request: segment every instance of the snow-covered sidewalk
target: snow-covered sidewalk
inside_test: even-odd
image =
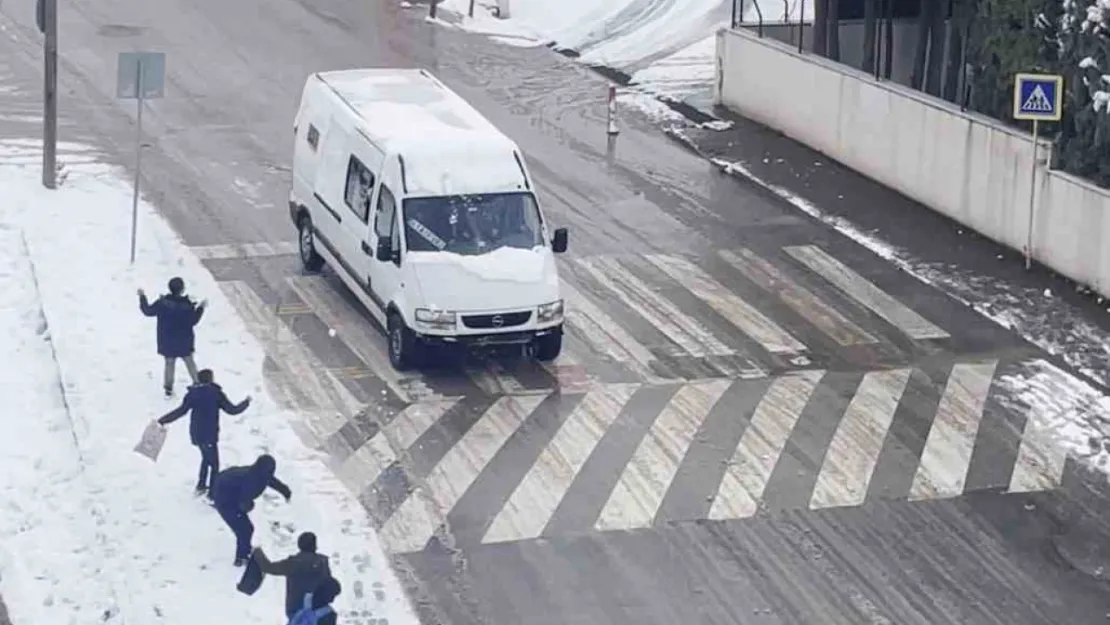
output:
[[[188,443],[187,426],[171,426],[168,443],[156,464],[132,451],[145,425],[177,404],[162,398],[152,322],[138,313],[136,288],[160,293],[169,277],[182,275],[193,298],[208,298],[210,307],[198,330],[198,366],[210,367],[233,400],[251,393],[253,404],[241,417],[225,417],[220,451],[225,466],[248,463],[265,450],[278,458],[278,474],[294,491],[290,505],[274,495],[260,501],[252,516],[257,528],[254,540],[275,557],[294,552],[296,533],[313,530],[345,590],[336,603],[342,623],[403,625],[417,622],[363,509],[314,452],[305,447],[289,425],[295,419],[268,395],[263,379],[263,354],[213,279],[149,205],[140,206],[138,250],[134,267],[128,266],[131,190],[116,170],[85,157],[70,169],[61,190],[47,191],[39,184],[38,150],[22,142],[0,142],[0,272],[5,286],[0,291],[0,337],[8,363],[0,380],[8,420],[0,445],[0,589],[15,625],[113,623],[173,624],[198,623],[270,624],[282,621],[282,582],[268,579],[257,595],[248,598],[234,590],[241,570],[232,566],[234,538],[212,509],[192,494],[198,455]],[[179,371],[179,389],[185,386],[185,371]],[[71,145],[70,152],[93,153]]]

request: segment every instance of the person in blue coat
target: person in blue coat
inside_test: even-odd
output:
[[[220,516],[236,536],[235,566],[244,566],[250,555],[254,527],[249,517],[249,513],[254,507],[254,502],[268,486],[283,495],[288,503],[291,498],[291,492],[288,486],[275,477],[276,461],[270,454],[260,455],[252,465],[231,467],[219,473],[216,477],[210,491],[212,501]]]
[[[209,369],[198,371],[198,382],[189,388],[180,406],[158,419],[158,423],[165,426],[179,419],[187,413],[191,413],[189,429],[190,440],[200,451],[201,459],[196,490],[198,496],[210,491],[212,484],[219,469],[219,453],[218,449],[219,429],[219,414],[221,410],[232,415],[238,415],[247,409],[251,400],[250,395],[238,404],[232,404],[220,386],[214,382],[213,372]]]
[[[200,322],[206,307],[205,301],[196,304],[185,295],[185,284],[181,277],[173,277],[168,284],[169,292],[151,303],[142,289],[138,290],[140,309],[145,316],[156,318],[157,351],[164,359],[163,389],[167,397],[172,396],[175,373],[175,365],[177,358],[183,360],[193,382],[197,382],[197,371],[193,356],[195,349],[195,336],[194,327]]]

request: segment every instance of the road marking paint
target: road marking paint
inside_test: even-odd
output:
[[[860,505],[866,498],[869,484],[889,429],[910,377],[912,369],[893,370],[867,373],[846,410],[827,450],[810,502],[810,509]]]
[[[369,485],[375,482],[384,471],[398,460],[399,454],[406,454],[413,444],[449,410],[456,404],[458,400],[449,400],[414,403],[408,406],[398,414],[364,445],[357,450],[336,469],[336,474],[353,493],[358,494]]]
[[[432,390],[418,373],[404,374],[397,372],[389,362],[386,339],[382,332],[370,322],[362,318],[359,310],[354,309],[330,284],[320,277],[288,277],[287,282],[300,299],[306,303],[323,323],[336,332],[338,338],[344,342],[358,358],[404,402],[445,399],[442,395]]]
[[[298,242],[282,241],[279,242],[261,242],[237,244],[223,244],[189,247],[190,251],[202,260],[225,260],[290,255],[299,254]]]
[[[494,456],[523,422],[545,399],[544,395],[503,396],[485,412],[479,421],[472,426],[458,443],[450,449],[431,471],[422,485],[405,500],[390,517],[379,533],[383,543],[390,553],[406,553],[421,550],[445,520],[450,511],[472,485]]]
[[[527,539],[540,536],[576,477],[605,434],[620,414],[623,408],[640,386],[636,384],[614,384],[600,387],[584,396],[581,401],[537,459],[493,521],[482,541],[488,543]]]
[[[311,308],[303,304],[284,304],[278,306],[277,313],[280,316],[290,316],[307,314],[311,314],[312,312]]]
[[[954,365],[938,407],[909,496],[910,500],[932,499],[957,496],[962,494],[984,408],[998,361]]]
[[[862,329],[830,305],[807,289],[799,285],[777,269],[774,265],[744,247],[734,252],[727,250],[720,250],[717,254],[749,280],[764,290],[774,294],[799,315],[842,346],[877,343],[878,339]]]
[[[745,334],[757,342],[770,353],[794,353],[807,350],[806,346],[773,321],[726,288],[695,264],[678,256],[653,254],[645,256],[647,260],[710,306]]]
[[[627,529],[650,526],[702,422],[734,381],[725,379],[685,385],[675,394],[657,417],[650,430],[641,442],[622,474],[600,514],[596,527],[600,530]]]
[[[747,518],[755,514],[772,473],[802,412],[826,372],[818,370],[808,370],[779,377],[770,385],[754,412],[749,426],[741,438],[720,484],[710,509],[709,518],[713,520]]]
[[[634,310],[691,355],[697,357],[713,355],[730,355],[735,352],[718,339],[698,321],[687,315],[670,302],[656,293],[648,286],[611,258],[599,256],[574,260],[601,284],[620,297],[622,302]]]
[[[910,337],[916,339],[932,339],[949,338],[949,334],[902,304],[865,278],[843,264],[817,246],[805,245],[784,248],[786,252],[811,270],[826,279],[844,293],[896,327]]]
[[[591,345],[614,360],[624,364],[647,380],[661,380],[652,372],[651,363],[655,359],[651,352],[634,338],[625,328],[578,291],[564,279],[560,284],[561,291],[566,301],[565,312],[566,320],[578,328]]]
[[[1008,492],[1015,493],[1036,492],[1055,489],[1061,484],[1067,457],[1067,450],[1055,430],[1048,424],[1039,421],[1049,416],[1031,412],[1024,427],[1021,442],[1009,485]]]
[[[296,391],[304,393],[311,403],[312,409],[307,418],[307,424],[319,440],[325,440],[345,425],[348,417],[362,408],[361,404],[322,364],[290,329],[274,313],[273,308],[265,304],[261,299],[245,282],[237,281],[219,282],[220,287],[244,320],[249,330],[261,344],[272,361],[287,374],[286,380],[293,383]]]

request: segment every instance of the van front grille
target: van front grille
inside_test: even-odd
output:
[[[494,314],[468,315],[462,315],[462,323],[468,328],[477,329],[486,329],[509,328],[522,325],[528,322],[532,315],[532,311],[525,311],[521,312],[517,312]]]

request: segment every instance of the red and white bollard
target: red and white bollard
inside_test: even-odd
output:
[[[615,86],[610,86],[608,94],[608,135],[613,136],[619,134],[616,117],[617,117],[617,106],[616,95],[617,91]]]

